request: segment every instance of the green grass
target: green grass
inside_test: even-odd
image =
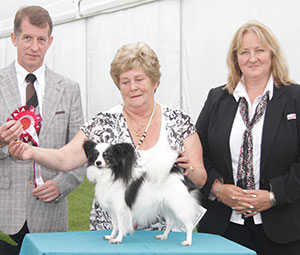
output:
[[[12,239],[11,238],[8,234],[5,234],[1,229],[0,232],[0,240],[5,242],[14,246],[15,246],[19,245]]]
[[[68,218],[69,216],[69,227],[68,232],[77,231],[82,231],[89,230],[89,222],[90,212],[94,196],[94,188],[95,184],[91,183],[85,178],[83,182],[74,190],[67,196],[69,211]]]

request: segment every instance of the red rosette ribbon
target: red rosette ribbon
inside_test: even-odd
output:
[[[35,114],[35,107],[31,106],[30,106],[28,110],[26,106],[21,106],[10,115],[14,118],[8,118],[7,122],[8,121],[13,119],[15,120],[19,120],[21,123],[23,127],[23,132],[20,137],[20,138],[23,142],[27,143],[31,141],[32,141],[37,147],[39,143],[38,138],[38,131],[39,133],[41,127],[40,122],[41,124],[42,119],[40,114]]]
[[[38,134],[40,130],[41,126],[41,123],[42,119],[40,114],[36,114],[35,112],[36,108],[32,106],[30,106],[28,110],[26,106],[21,106],[11,114],[12,118],[8,118],[7,121],[12,120],[19,120],[21,123],[23,127],[23,132],[20,137],[20,138],[23,142],[27,143],[31,141],[35,144],[34,145],[38,147],[39,143]],[[41,173],[41,169],[40,165],[34,162],[33,164],[34,174],[34,179],[35,187],[39,186],[44,183]]]

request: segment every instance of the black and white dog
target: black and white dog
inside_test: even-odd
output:
[[[195,221],[199,213],[200,207],[198,196],[198,190],[191,191],[187,186],[182,171],[178,166],[174,165],[175,161],[178,156],[177,152],[167,149],[151,160],[140,176],[134,176],[133,167],[136,161],[136,154],[132,145],[127,143],[123,143],[112,145],[104,143],[97,144],[89,140],[84,143],[84,149],[88,160],[87,177],[89,181],[96,183],[95,190],[95,196],[103,210],[107,211],[111,217],[113,227],[111,235],[102,237],[112,243],[121,243],[124,236],[128,233],[133,233],[135,224],[142,226],[146,226],[154,220],[159,215],[163,216],[166,220],[166,229],[162,235],[157,235],[156,239],[167,239],[169,233],[173,227],[182,228],[186,231],[186,240],[180,244],[187,246],[192,244],[192,233],[195,226]]]

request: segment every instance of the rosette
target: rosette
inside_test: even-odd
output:
[[[12,120],[19,120],[21,123],[23,127],[23,131],[19,139],[26,143],[32,141],[34,145],[38,147],[39,143],[38,134],[40,130],[41,126],[41,123],[42,119],[40,114],[36,114],[35,112],[36,108],[32,106],[30,106],[28,110],[26,106],[21,106],[11,114],[12,118],[8,118],[7,121]],[[40,165],[34,162],[33,161],[34,179],[35,187],[36,187],[44,183],[41,173],[41,169]]]
[[[26,106],[21,106],[11,114],[12,118],[8,118],[8,120],[12,120],[12,119],[20,121],[23,127],[23,132],[20,137],[20,138],[23,142],[27,143],[31,140],[37,147],[38,145],[38,134],[40,130],[41,126],[40,124],[42,120],[41,115],[35,113],[35,107],[31,106],[30,106],[28,110]]]

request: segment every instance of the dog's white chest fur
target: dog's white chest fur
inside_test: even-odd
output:
[[[104,210],[109,211],[115,207],[121,204],[114,201],[120,201],[124,200],[124,194],[126,188],[122,180],[118,180],[114,181],[112,178],[112,173],[110,169],[106,168],[99,169],[95,166],[90,166],[87,170],[87,179],[93,182],[96,182],[95,189],[95,195],[96,199]]]

